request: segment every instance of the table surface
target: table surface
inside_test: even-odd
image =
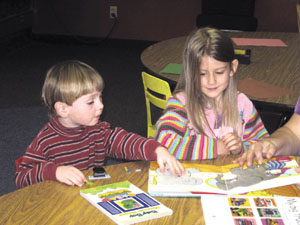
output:
[[[267,102],[283,104],[292,106],[296,104],[297,100],[300,95],[300,34],[298,33],[248,32],[228,32],[229,37],[256,38],[269,38],[282,40],[288,47],[275,47],[253,46],[236,46],[234,43],[234,48],[245,49],[251,49],[251,63],[248,65],[240,64],[237,73],[238,79],[241,80],[248,78],[252,78],[273,85],[294,91],[293,93],[288,95],[263,99],[250,98],[253,99]],[[156,43],[150,46],[143,51],[141,55],[141,60],[146,70],[151,73],[172,82],[176,84],[180,75],[160,73],[169,63],[182,63],[182,53],[185,43],[186,37],[179,37],[175,38]]]
[[[80,195],[80,190],[91,187],[113,183],[127,180],[139,187],[147,193],[149,162],[143,161],[106,166],[107,173],[111,175],[111,178],[106,180],[96,180],[92,186],[85,185],[81,187],[68,186],[54,181],[45,181],[7,194],[0,197],[0,224],[69,224],[114,224],[114,222],[107,217]],[[159,201],[173,210],[173,215],[140,223],[142,224],[204,224],[201,202],[200,198],[172,198],[154,197]],[[200,163],[206,164],[223,165],[231,163],[235,156],[220,156],[218,159],[197,161]],[[282,189],[276,188],[273,193],[291,196],[299,196],[299,191],[295,189],[294,193],[282,193]],[[124,168],[126,166],[132,170],[131,174],[125,173]],[[92,170],[87,171],[83,171],[86,176],[92,175]],[[186,163],[190,162],[195,164],[195,161],[182,161]],[[141,172],[136,172],[135,169],[141,169]],[[300,157],[296,157],[298,164]]]

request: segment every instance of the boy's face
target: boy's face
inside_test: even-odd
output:
[[[81,125],[87,126],[91,126],[95,125],[98,121],[103,110],[104,104],[103,106],[102,99],[102,92],[95,91],[91,93],[84,95],[80,97],[75,101],[73,103],[71,106],[67,106],[68,108],[68,116],[66,120],[67,124],[64,124],[65,126],[70,127],[77,127]]]

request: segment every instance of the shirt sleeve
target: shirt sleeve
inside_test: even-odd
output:
[[[187,125],[187,116],[186,111],[184,107],[180,101],[173,97],[169,97],[171,98],[168,100],[165,112],[162,116],[157,122],[156,127],[157,132],[156,137],[157,141],[163,145],[178,159],[190,160],[211,159],[217,157],[217,140],[204,135],[190,135],[190,131]]]
[[[297,103],[295,107],[295,111],[294,112],[299,115],[300,115],[300,98],[299,96]]]
[[[243,123],[245,124],[244,128],[243,139],[243,151],[241,152],[242,154],[244,150],[245,152],[249,146],[254,143],[260,140],[261,139],[269,136],[268,132],[265,127],[258,113],[250,99],[249,99],[245,96],[244,104],[244,108],[241,114]]]
[[[46,180],[56,180],[56,170],[57,166],[52,162],[47,161],[43,153],[44,148],[41,144],[40,146],[39,143],[41,132],[33,141],[29,146],[26,151],[26,152],[16,170],[16,184],[18,188],[24,187],[30,185]]]
[[[158,146],[162,145],[156,141],[152,138],[146,138],[134,133],[128,132],[122,128],[118,127],[112,129],[107,125],[105,133],[104,144],[106,155],[115,158],[133,160],[155,160],[157,159],[155,151]]]

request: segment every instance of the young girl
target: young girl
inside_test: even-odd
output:
[[[202,28],[191,33],[186,42],[183,57],[183,70],[179,81],[171,97],[169,99],[164,113],[158,121],[156,126],[157,130],[156,139],[165,146],[179,159],[193,160],[198,159],[206,159],[215,158],[219,155],[226,154],[240,154],[244,152],[250,144],[269,135],[251,101],[244,94],[237,92],[237,80],[235,73],[238,67],[238,60],[234,58],[234,51],[231,39],[224,32],[210,28]]]

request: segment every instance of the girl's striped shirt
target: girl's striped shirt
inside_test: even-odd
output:
[[[163,145],[168,148],[171,153],[178,159],[192,160],[209,159],[216,158],[218,155],[217,139],[212,135],[209,129],[204,130],[209,135],[196,134],[188,120],[187,116],[187,112],[184,105],[185,100],[180,96],[180,101],[172,95],[168,100],[164,114],[160,118],[157,122],[156,127],[156,139]],[[259,115],[250,99],[242,93],[238,93],[238,107],[243,125],[242,130],[239,131],[239,135],[242,141],[243,148],[241,152],[242,153],[246,150],[249,145],[269,135]],[[213,111],[208,109],[206,111],[207,120],[211,127],[216,123],[216,117]],[[233,128],[228,127],[226,132],[233,131]]]

